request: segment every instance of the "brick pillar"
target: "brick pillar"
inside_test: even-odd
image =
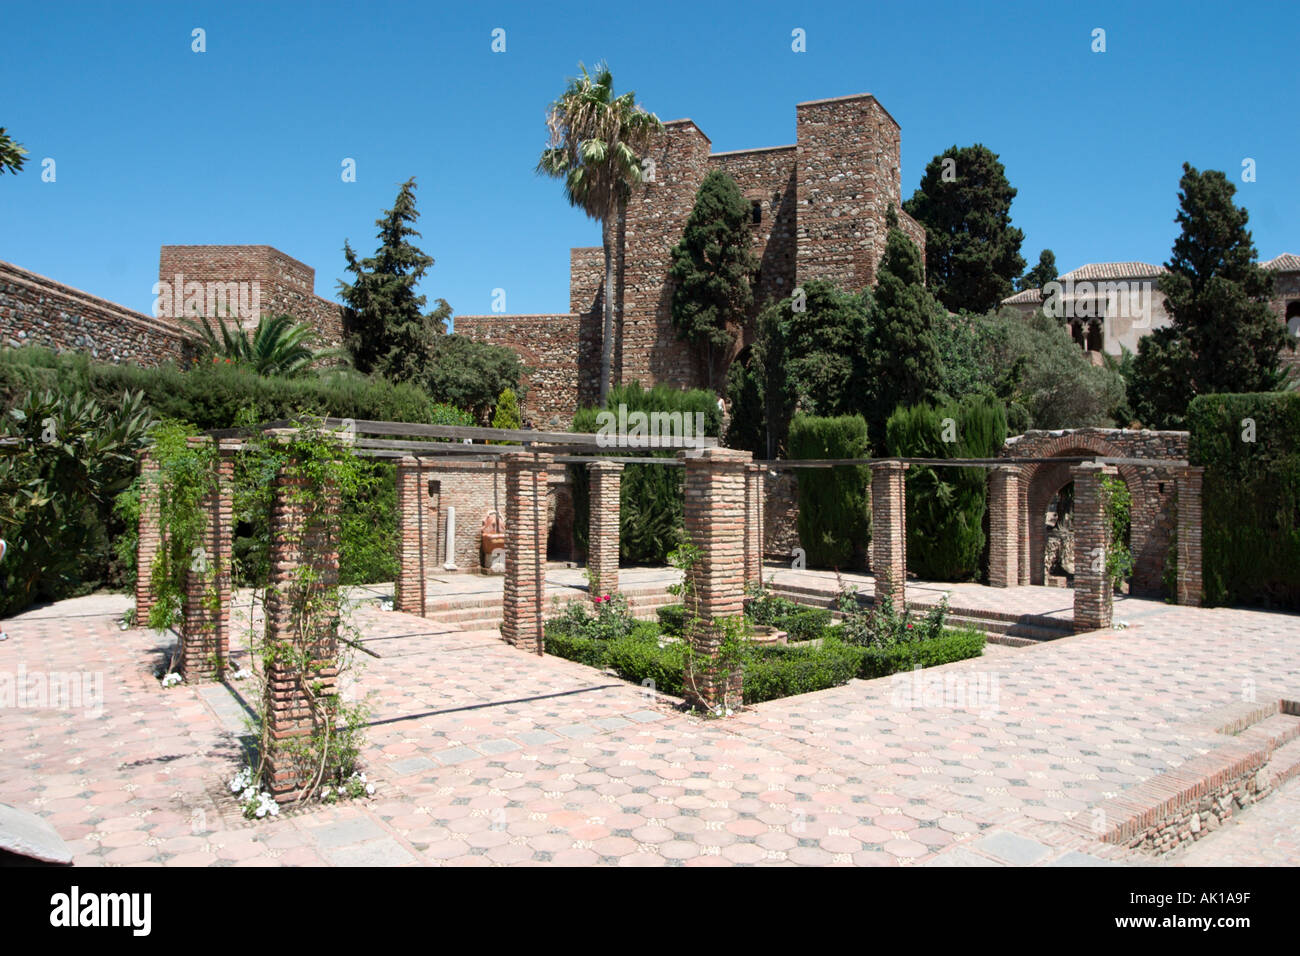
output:
[[[157,486],[159,464],[147,450],[140,454],[140,472],[142,479],[137,551],[137,578],[135,594],[136,627],[146,627],[150,613],[155,601],[155,595],[152,584],[152,568],[158,552],[163,545],[161,522],[159,490]]]
[[[1020,522],[1019,468],[1012,466],[999,466],[990,470],[988,499],[989,515],[989,556],[988,583],[994,587],[1014,587],[1019,585],[1019,559],[1022,533]]]
[[[1113,604],[1113,588],[1105,567],[1110,547],[1110,528],[1105,512],[1102,484],[1103,477],[1115,476],[1118,472],[1114,467],[1087,463],[1070,468],[1074,485],[1073,523],[1075,539],[1075,560],[1073,630],[1077,633],[1111,628]]]
[[[299,797],[315,769],[289,746],[295,741],[324,731],[326,721],[334,718],[326,699],[337,693],[337,637],[338,609],[320,601],[313,590],[337,586],[339,570],[337,514],[339,510],[337,490],[326,490],[320,503],[305,500],[311,489],[310,480],[295,473],[292,462],[276,477],[271,518],[270,578],[265,604],[267,646],[287,649],[266,666],[266,787],[280,803]],[[305,565],[314,573],[316,583],[310,586],[300,578],[299,569]],[[318,700],[315,710],[310,703],[313,695]]]
[[[700,662],[686,677],[685,695],[688,703],[712,709],[720,704],[739,708],[743,695],[743,674],[738,667],[729,674],[721,673],[707,662],[717,657],[722,635],[715,622],[743,614],[745,567],[745,537],[749,452],[713,447],[696,452],[679,452],[685,464],[684,501],[685,529],[692,544],[700,550],[699,558],[691,570],[687,614],[701,622],[692,640]]]
[[[213,489],[204,498],[205,528],[199,543],[200,553],[181,557],[189,562],[182,604],[181,645],[179,671],[187,682],[219,680],[223,677],[229,655],[233,513],[232,493],[234,461],[229,453],[218,457]]]
[[[547,470],[553,456],[543,454],[513,453],[505,455],[506,547],[502,634],[505,641],[523,650],[539,654],[544,653],[543,617],[545,564],[547,547]]]
[[[1192,466],[1180,470],[1177,476],[1177,522],[1176,543],[1177,565],[1177,586],[1176,603],[1191,606],[1201,606],[1203,597],[1202,514],[1202,487],[1204,467]]]
[[[765,468],[760,465],[752,464],[747,466],[746,474],[745,529],[745,562],[744,575],[746,587],[762,584],[763,528],[765,496]]]
[[[1031,524],[1028,501],[1028,491],[1032,470],[1023,473],[1018,483],[1018,524],[1020,537],[1019,544],[1018,573],[1019,585],[1026,586],[1032,584],[1031,571],[1031,548],[1030,544]]]
[[[895,461],[887,461],[871,465],[871,496],[872,518],[871,569],[875,579],[875,595],[877,606],[886,597],[890,598],[896,610],[902,611],[905,606],[906,555],[905,473],[907,464]]]
[[[398,572],[395,584],[394,608],[402,612],[424,616],[426,608],[426,569],[428,560],[426,553],[427,529],[423,526],[426,518],[423,472],[420,460],[410,456],[399,459],[396,469],[396,484],[399,526],[397,539],[398,555]]]
[[[588,553],[587,564],[590,581],[590,596],[594,602],[597,597],[617,593],[619,585],[620,535],[620,503],[622,464],[602,461],[594,461],[587,464],[590,479]]]

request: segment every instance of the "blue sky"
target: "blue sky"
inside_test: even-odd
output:
[[[903,195],[913,192],[928,159],[948,146],[982,142],[999,154],[1018,193],[1011,209],[1030,265],[1044,246],[1054,249],[1061,270],[1104,259],[1164,262],[1175,234],[1176,190],[1182,162],[1225,170],[1236,183],[1262,257],[1300,250],[1300,125],[1296,123],[1298,3],[1191,2],[1030,4],[849,2],[832,4],[662,2],[611,6],[620,16],[551,4],[333,3],[21,3],[3,0],[0,12],[0,123],[30,150],[26,170],[0,180],[0,258],[147,313],[161,244],[270,244],[316,268],[316,292],[334,297],[345,237],[364,255],[374,250],[374,222],[409,175],[417,178],[423,249],[437,260],[421,288],[466,315],[491,311],[493,288],[505,288],[510,313],[567,311],[569,246],[599,244],[599,226],[565,204],[557,184],[532,173],[545,139],[544,110],[581,61],[609,60],[619,89],[635,88],[640,102],[665,120],[690,116],[720,151],[793,143],[796,101],[873,92],[901,124]],[[491,53],[491,30],[506,29],[506,53]],[[806,30],[807,53],[791,52],[791,30]],[[341,182],[343,158],[357,160],[357,182]],[[191,29],[205,29],[207,52],[191,52]],[[57,181],[41,182],[41,161],[55,159]],[[1242,160],[1256,160],[1257,181],[1241,182]],[[1090,51],[1096,27],[1106,29],[1106,53]]]

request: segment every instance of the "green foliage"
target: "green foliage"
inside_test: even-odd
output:
[[[685,608],[683,604],[678,603],[664,606],[657,609],[656,614],[660,627],[664,633],[673,636],[681,636],[685,623]]]
[[[199,365],[186,372],[169,365],[152,368],[87,361],[85,356],[58,355],[39,348],[0,350],[0,397],[13,404],[34,388],[80,389],[106,407],[117,403],[123,391],[140,392],[155,417],[189,422],[201,430],[233,427],[243,411],[253,423],[294,418],[300,415],[471,426],[475,420],[459,409],[434,402],[422,388],[409,384],[395,384],[381,378],[370,378],[351,371],[336,371],[323,376],[287,379],[263,377],[244,367]]]
[[[1122,479],[1110,477],[1102,477],[1102,488],[1104,508],[1110,528],[1110,547],[1107,554],[1107,572],[1113,587],[1118,589],[1122,584],[1130,579],[1134,569],[1134,559],[1129,546],[1132,500],[1128,487]]]
[[[0,127],[0,175],[9,172],[16,175],[23,167],[28,151],[20,144],[14,141],[6,132],[4,127]]]
[[[745,660],[744,681],[744,703],[751,704],[816,691],[844,684],[856,676],[860,668],[861,653],[833,638],[826,638],[817,646],[769,646],[752,649]]]
[[[317,334],[309,323],[299,323],[290,315],[269,316],[263,315],[251,335],[236,323],[229,327],[220,316],[215,320],[220,332],[219,337],[207,316],[202,316],[185,321],[189,331],[187,342],[194,353],[196,364],[237,364],[251,369],[258,374],[290,377],[304,374],[316,364],[344,355],[337,349],[316,351],[312,346]]]
[[[1019,252],[1024,233],[1011,225],[1010,205],[1017,192],[1007,181],[1005,170],[997,155],[981,144],[959,148],[955,145],[929,161],[916,193],[904,204],[904,209],[926,228],[926,279],[929,287],[949,311],[985,312],[996,308],[1001,300],[1011,294],[1014,280],[1024,272],[1026,263]]]
[[[567,603],[560,617],[548,623],[547,633],[555,632],[598,641],[612,641],[626,636],[632,632],[636,623],[629,610],[626,599],[621,594],[611,595],[600,595],[595,598],[596,614],[588,614],[586,601],[573,600]]]
[[[872,396],[867,416],[868,430],[874,445],[883,445],[886,420],[897,406],[915,404],[933,399],[943,380],[940,352],[932,329],[946,321],[946,314],[926,288],[919,249],[898,228],[889,231],[884,255],[880,264],[870,338],[871,359],[869,381]]]
[[[566,88],[547,110],[548,143],[539,159],[535,172],[561,181],[566,201],[602,224],[602,243],[604,250],[603,325],[600,388],[600,399],[603,404],[608,396],[613,343],[613,254],[615,242],[633,186],[643,181],[642,160],[662,126],[657,117],[636,105],[634,91],[615,96],[611,71],[601,62],[590,75],[580,62],[580,76],[570,79]]]
[[[870,537],[869,468],[863,465],[800,469],[798,477],[798,527],[800,544],[805,550],[809,566],[846,567],[862,554]],[[867,425],[859,415],[827,418],[798,414],[790,424],[789,457],[794,459],[868,458]]]
[[[948,608],[946,596],[920,619],[914,617],[909,607],[899,614],[890,598],[885,597],[869,608],[862,606],[853,587],[842,587],[835,600],[842,621],[836,636],[850,645],[866,648],[886,648],[934,639],[944,634]]]
[[[1251,604],[1300,610],[1300,393],[1270,393],[1201,395],[1193,400],[1188,409],[1191,464],[1204,466],[1202,548],[1206,604]]]
[[[122,529],[123,517],[113,512],[114,500],[132,483],[136,455],[153,423],[139,393],[121,393],[107,406],[76,389],[66,392],[29,392],[0,419],[0,435],[14,442],[0,449],[0,535],[6,539],[9,551],[0,567],[0,614],[15,613],[35,601],[56,600],[84,592],[104,582],[112,572],[114,532]]]
[[[827,280],[809,280],[792,297],[764,308],[757,320],[756,335],[747,364],[739,370],[734,362],[728,376],[728,395],[735,417],[728,436],[731,446],[749,449],[760,457],[779,458],[785,451],[789,422],[797,409],[811,415],[830,417],[863,412],[869,391],[868,342],[873,304],[869,291],[856,294],[843,292]]]
[[[1179,427],[1188,401],[1195,395],[1238,392],[1263,392],[1282,387],[1285,376],[1279,364],[1279,349],[1295,346],[1269,306],[1274,277],[1256,263],[1256,251],[1247,225],[1249,212],[1234,203],[1235,187],[1221,170],[1199,171],[1185,162],[1180,182],[1178,222],[1182,230],[1174,243],[1168,271],[1157,280],[1174,324],[1142,340],[1135,368],[1135,394],[1144,426],[1160,428]]]
[[[978,577],[986,538],[983,525],[987,504],[987,474],[983,468],[959,468],[912,465],[907,472],[907,565],[924,579],[944,581],[968,580]],[[981,395],[937,407],[922,405],[898,409],[887,423],[888,447],[890,456],[939,459],[997,457],[1007,436],[1006,416],[1001,403]]]
[[[516,430],[522,427],[522,422],[514,390],[507,387],[500,392],[492,420],[492,427],[499,429]]]
[[[1018,290],[1041,289],[1049,283],[1057,280],[1059,275],[1054,254],[1049,248],[1041,251],[1037,265],[1027,271],[1018,284]]]
[[[673,249],[669,277],[673,287],[671,319],[679,337],[696,347],[702,357],[710,389],[720,356],[727,354],[754,301],[750,278],[759,266],[750,249],[750,228],[751,207],[732,178],[722,170],[711,170],[700,185],[681,240]]]
[[[622,474],[620,500],[620,556],[623,563],[662,565],[671,551],[677,546],[683,526],[682,497],[683,470],[673,466],[628,464]],[[608,398],[608,408],[615,411],[624,404],[629,411],[680,413],[694,423],[696,412],[704,415],[704,435],[717,437],[721,428],[721,414],[713,394],[704,390],[683,391],[662,385],[645,390],[638,381],[611,388]],[[587,549],[589,517],[589,478],[585,466],[572,465],[569,469],[574,485],[574,532],[578,548]],[[572,431],[594,433],[599,430],[598,408],[582,408],[575,413]],[[675,457],[674,451],[654,452],[655,457]]]
[[[425,315],[426,296],[416,294],[415,287],[435,261],[410,242],[421,235],[412,225],[419,219],[414,192],[416,185],[413,177],[401,186],[393,207],[377,220],[379,245],[375,256],[359,260],[347,241],[344,248],[348,271],[355,276],[351,283],[339,280],[339,292],[345,304],[343,320],[344,340],[357,369],[364,373],[376,372],[395,381],[417,381],[436,337],[444,331],[447,306],[441,299],[439,310]]]
[[[746,601],[744,614],[755,624],[775,627],[786,632],[788,641],[797,643],[818,638],[830,626],[832,618],[830,610],[823,608],[807,607],[763,590],[759,589]]]
[[[487,417],[503,391],[508,389],[519,395],[519,382],[525,371],[517,353],[506,347],[473,340],[461,335],[438,335],[431,348],[429,360],[418,381],[437,401],[469,411],[474,423],[487,423]]]
[[[864,648],[861,653],[858,675],[861,679],[873,679],[911,670],[918,667],[926,668],[980,656],[986,643],[985,634],[972,629],[949,629],[927,640]]]

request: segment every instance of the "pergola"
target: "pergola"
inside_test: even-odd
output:
[[[695,650],[706,657],[716,653],[720,638],[710,622],[742,614],[745,585],[762,580],[764,482],[767,470],[867,466],[871,472],[872,518],[871,562],[876,600],[888,596],[898,608],[905,604],[906,556],[905,472],[912,465],[987,469],[990,488],[990,585],[1013,588],[1027,581],[1020,567],[1025,552],[1020,483],[1023,470],[1043,462],[1069,463],[1075,483],[1076,572],[1074,594],[1074,628],[1080,631],[1110,627],[1113,592],[1105,564],[1110,542],[1101,480],[1125,464],[1167,469],[1178,484],[1178,602],[1200,604],[1200,471],[1180,461],[1104,457],[961,459],[894,458],[754,461],[751,453],[719,447],[715,439],[650,438],[637,448],[610,447],[599,434],[326,419],[322,427],[336,429],[354,454],[395,460],[401,527],[398,537],[399,572],[395,590],[396,609],[424,615],[428,559],[422,525],[426,466],[449,462],[495,462],[503,467],[505,479],[505,552],[502,638],[531,653],[544,653],[543,613],[547,534],[547,470],[554,463],[585,465],[590,475],[589,571],[592,597],[618,591],[619,509],[622,469],[631,463],[684,468],[684,529],[701,556],[692,569],[688,611],[704,624]],[[213,570],[191,572],[185,603],[181,661],[186,679],[219,677],[228,654],[233,461],[250,431],[293,428],[294,423],[280,420],[252,429],[214,431],[195,441],[216,441],[220,450],[218,482],[208,504],[205,547],[215,558]],[[310,563],[320,574],[338,580],[337,541],[321,541],[311,549],[292,550],[280,528],[304,520],[278,486],[272,517],[272,584],[287,581],[300,563]],[[141,512],[136,615],[145,620],[153,598],[149,578],[153,557],[162,539],[157,510],[147,499]],[[713,707],[724,691],[705,680],[698,702]],[[293,731],[293,702],[284,706],[285,733]],[[650,451],[676,450],[676,457],[649,457]],[[281,626],[268,605],[268,629]],[[142,470],[158,467],[144,454]]]

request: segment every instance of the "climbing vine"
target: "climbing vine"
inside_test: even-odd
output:
[[[1113,588],[1118,589],[1131,578],[1135,564],[1129,545],[1132,499],[1127,485],[1121,478],[1103,477],[1101,483],[1105,514],[1110,530],[1110,546],[1107,552],[1107,573]]]
[[[681,641],[684,648],[683,683],[695,700],[704,700],[705,696],[698,682],[702,678],[710,678],[722,692],[722,699],[710,713],[714,716],[728,716],[741,706],[743,698],[733,700],[731,684],[732,675],[743,671],[752,626],[742,614],[706,622],[695,613],[693,568],[701,559],[701,550],[690,541],[683,541],[668,556],[669,564],[682,571],[682,583],[669,586],[667,590],[679,598],[684,608],[684,614]],[[706,637],[709,629],[716,631],[718,642],[714,655],[706,654],[699,650],[698,641]]]

